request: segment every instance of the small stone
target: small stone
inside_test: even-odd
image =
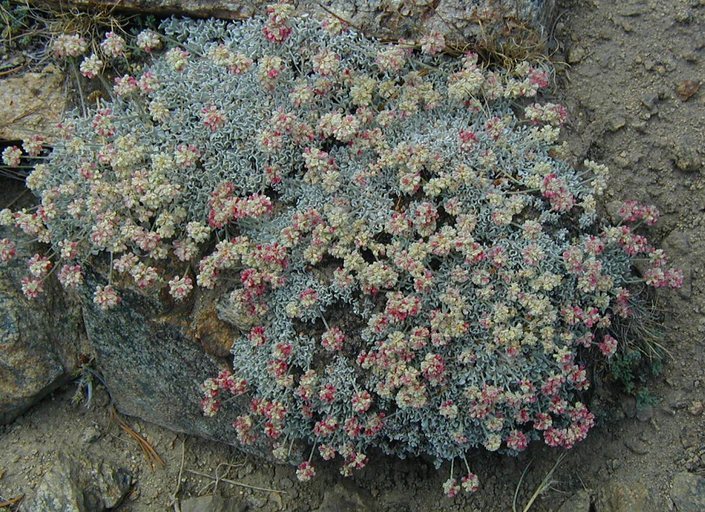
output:
[[[649,453],[649,449],[647,445],[642,441],[638,439],[627,439],[624,443],[627,448],[633,453],[639,455],[645,455]]]
[[[682,59],[691,64],[695,64],[699,62],[700,58],[699,54],[695,51],[691,50],[687,50],[683,52],[682,51],[681,57]]]
[[[702,512],[705,508],[705,478],[688,472],[680,472],[675,475],[672,481],[670,496],[678,512]]]
[[[253,495],[247,497],[246,501],[248,509],[262,509],[266,505],[268,500],[266,495],[253,494]],[[231,509],[226,509],[229,510]]]
[[[692,402],[692,403],[688,409],[688,411],[691,415],[696,416],[700,416],[703,412],[705,410],[705,406],[702,401],[696,400]]]
[[[93,443],[99,439],[103,435],[97,425],[91,425],[84,430],[81,437],[81,442],[84,444],[89,444]]]
[[[585,58],[586,52],[582,47],[574,47],[569,50],[567,56],[567,62],[570,64],[576,64],[580,62]]]
[[[649,405],[644,405],[646,406],[637,407],[636,416],[639,421],[644,422],[650,421],[654,415],[654,410],[653,406]]]
[[[683,140],[673,146],[672,153],[672,157],[675,164],[678,169],[684,172],[694,172],[699,170],[701,166],[701,162],[695,146],[689,140]]]
[[[617,113],[609,117],[606,122],[606,126],[607,130],[611,132],[615,132],[623,128],[626,124],[626,118],[622,115]]]
[[[613,157],[614,164],[615,163],[619,168],[624,169],[628,168],[630,165],[630,161],[626,158],[620,155]]]
[[[349,482],[345,482],[345,484],[340,483],[325,492],[323,501],[316,512],[336,512],[340,511],[357,512],[368,512],[372,509],[368,505],[371,501],[360,488],[353,485]]]
[[[287,490],[293,487],[294,483],[291,479],[287,477],[284,477],[280,479],[279,483],[279,487],[284,490]]]
[[[642,105],[651,113],[654,113],[658,111],[659,94],[651,92],[644,95],[641,100]]]
[[[641,133],[644,133],[647,125],[645,121],[641,120],[637,120],[631,123],[632,128],[633,128]]]
[[[591,508],[592,498],[590,492],[584,489],[582,489],[574,494],[563,503],[557,512],[590,512]]]
[[[636,400],[634,396],[626,395],[620,400],[620,407],[624,413],[626,417],[631,418],[635,418],[637,414]]]
[[[622,8],[619,12],[619,16],[630,17],[636,17],[641,15],[644,11],[644,6],[635,6],[629,5]]]
[[[681,101],[686,102],[693,96],[697,93],[700,87],[700,83],[693,80],[685,80],[676,85],[676,94]]]
[[[22,505],[22,512],[82,512],[86,511],[83,495],[77,480],[76,469],[65,459],[60,459],[42,479],[34,495]]]
[[[691,12],[687,10],[681,9],[676,12],[674,16],[674,20],[678,23],[683,24],[687,24],[691,22],[692,20],[692,14]]]

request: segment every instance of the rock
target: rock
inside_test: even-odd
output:
[[[100,430],[97,425],[89,425],[83,432],[81,436],[81,442],[84,444],[89,444],[93,443],[99,439],[102,435]]]
[[[674,19],[677,23],[686,25],[693,21],[693,13],[688,10],[682,9],[678,9],[674,15]]]
[[[83,458],[81,466],[83,470],[80,474],[80,479],[87,508],[91,511],[97,511],[114,509],[123,501],[132,485],[132,476],[125,468],[117,468],[104,461],[90,461]]]
[[[288,477],[284,477],[280,479],[279,483],[279,487],[284,490],[286,490],[291,489],[294,485],[293,481],[289,478]]]
[[[642,405],[637,407],[636,416],[639,421],[644,422],[650,421],[654,415],[654,407],[650,405]]]
[[[649,453],[649,448],[643,440],[637,439],[626,439],[624,442],[625,446],[633,453],[639,455],[645,455]]]
[[[558,510],[557,512],[590,512],[592,501],[591,493],[587,490],[583,489],[573,495],[564,502]]]
[[[567,58],[567,62],[570,64],[576,64],[580,62],[585,58],[586,52],[582,47],[573,47],[568,51]]]
[[[598,493],[594,508],[596,512],[662,512],[663,508],[654,503],[647,488],[642,484],[638,482],[634,483],[628,483],[617,481],[610,481]]]
[[[606,129],[611,132],[615,132],[623,128],[627,123],[626,119],[623,114],[615,113],[610,115],[609,115],[605,123]]]
[[[35,134],[41,133],[51,140],[56,132],[56,125],[60,120],[66,106],[66,98],[63,87],[64,76],[55,66],[48,66],[42,72],[34,73],[26,73],[20,76],[5,79],[0,82],[0,139],[11,140],[19,140]]]
[[[63,456],[53,466],[43,477],[33,497],[22,503],[20,510],[24,512],[83,512],[87,511],[82,491],[79,486],[76,466]]]
[[[119,411],[165,427],[171,430],[231,444],[238,445],[231,424],[238,411],[238,402],[230,402],[226,411],[213,417],[205,417],[200,410],[200,385],[205,380],[216,375],[225,365],[225,361],[219,361],[205,353],[199,343],[187,334],[191,331],[188,312],[170,310],[168,305],[127,290],[123,292],[121,305],[107,311],[102,310],[91,300],[99,278],[94,274],[87,274],[86,279],[87,286],[82,298],[85,327],[89,341],[96,355],[97,366]],[[262,456],[267,453],[266,446],[248,445],[243,451]]]
[[[531,33],[542,34],[552,21],[556,0],[459,0],[400,2],[381,2],[377,0],[328,0],[321,2],[314,0],[301,0],[298,5],[298,11],[319,14],[334,13],[368,35],[378,37],[415,37],[435,30],[443,33],[450,39],[481,38],[487,40],[500,39],[509,32],[512,36],[525,35],[519,27],[526,26]],[[264,13],[266,5],[271,4],[273,0],[263,0],[216,2],[209,0],[122,0],[119,4],[119,10],[143,14],[156,14],[162,16],[171,14],[186,15],[193,17],[215,17],[227,19],[243,19],[258,13]],[[56,5],[93,9],[103,7],[116,8],[114,0],[48,0]]]
[[[0,424],[9,423],[28,408],[69,379],[78,366],[79,354],[86,349],[85,338],[80,335],[81,318],[79,309],[67,302],[58,285],[50,279],[44,296],[35,300],[27,300],[21,292],[20,280],[24,274],[23,264],[18,262],[0,269]],[[56,322],[56,318],[62,318],[63,322]]]
[[[132,479],[127,470],[115,468],[103,461],[94,461],[87,459],[78,459],[59,453],[50,470],[43,477],[33,496],[22,504],[20,511],[25,512],[100,512],[117,507],[122,501],[131,487]]]
[[[204,496],[189,498],[181,501],[180,506],[181,512],[243,512],[247,510],[247,506],[237,498],[225,498],[219,495]]]
[[[653,92],[649,92],[642,97],[641,102],[644,107],[652,114],[658,112],[658,104],[660,99],[659,94]]]
[[[693,416],[698,416],[702,415],[703,411],[705,410],[705,406],[702,401],[698,400],[694,400],[691,404],[688,409],[689,413]]]
[[[697,93],[700,87],[700,83],[693,80],[684,80],[677,85],[675,90],[678,97],[681,101],[686,102],[693,96]]]
[[[637,414],[637,410],[636,401],[635,397],[630,395],[624,395],[620,401],[620,406],[626,417],[631,418],[635,418]]]
[[[705,478],[688,472],[682,472],[676,474],[672,479],[670,497],[678,512],[702,512],[705,508]]]
[[[246,510],[254,510],[261,509],[267,504],[268,500],[267,495],[257,494],[251,494],[246,499]]]
[[[702,162],[697,150],[697,145],[692,140],[681,140],[672,146],[672,158],[677,168],[684,172],[696,172],[701,168]]]
[[[323,502],[315,512],[336,512],[340,511],[353,512],[370,512],[375,509],[368,505],[373,503],[371,496],[367,496],[362,489],[355,486],[351,482],[337,483],[333,488],[327,490],[324,494]]]

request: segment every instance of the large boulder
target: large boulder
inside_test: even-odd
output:
[[[24,272],[18,263],[8,267],[0,267],[0,424],[9,423],[24,411],[70,378],[78,367],[81,353],[86,350],[85,339],[82,334],[80,309],[67,301],[55,283],[49,281],[46,294],[38,300],[27,300],[21,290],[20,279]]]
[[[198,307],[175,307],[165,302],[126,290],[121,293],[122,300],[118,306],[107,311],[101,309],[91,300],[97,285],[104,284],[97,275],[88,275],[86,281],[87,287],[83,302],[83,314],[87,336],[95,353],[98,369],[119,412],[163,426],[171,430],[231,444],[236,443],[233,429],[227,414],[208,418],[202,414],[200,406],[200,384],[207,378],[216,376],[226,365],[226,360],[215,357],[207,353],[197,338],[199,329],[194,323],[202,320],[202,315],[194,314]],[[213,329],[227,330],[227,325],[212,325]],[[261,447],[248,447],[250,451],[261,454]]]
[[[370,36],[385,38],[412,37],[434,30],[440,31],[451,39],[499,39],[517,30],[541,33],[550,22],[555,6],[555,0],[418,0],[414,2],[402,2],[398,0],[301,0],[298,4],[299,10],[314,13],[326,10],[347,21]],[[276,2],[272,0],[231,1],[198,0],[122,0],[117,8],[127,11],[162,15],[181,14],[196,17],[216,17],[228,19],[242,19],[264,11],[266,6]],[[47,0],[51,4],[89,8],[116,8],[115,2],[111,0]]]

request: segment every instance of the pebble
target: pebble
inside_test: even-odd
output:
[[[700,416],[703,412],[705,410],[705,406],[702,401],[696,400],[694,401],[693,401],[688,409],[688,411],[691,415],[696,416]]]
[[[658,112],[658,108],[659,96],[657,93],[648,93],[643,96],[641,100],[642,105],[652,114]]]
[[[568,51],[567,58],[567,62],[570,64],[576,64],[580,62],[585,58],[586,52],[582,47],[573,47]]]
[[[694,172],[700,170],[700,160],[696,148],[688,141],[680,141],[675,144],[672,150],[672,157],[678,169],[684,172]]]
[[[700,83],[693,80],[688,79],[681,82],[677,85],[675,90],[678,97],[681,101],[686,102],[693,96],[697,93],[700,88]]]
[[[282,477],[279,482],[279,486],[284,490],[287,490],[293,487],[294,483],[291,479],[287,477]]]
[[[615,132],[626,126],[626,118],[619,114],[614,114],[609,117],[606,122],[606,127],[610,132]]]
[[[100,430],[97,425],[89,425],[83,432],[81,438],[81,442],[84,444],[90,444],[98,440],[102,435]]]
[[[624,443],[627,448],[633,453],[639,455],[644,455],[648,454],[650,450],[648,446],[642,441],[638,439],[627,439]]]
[[[626,395],[620,400],[620,406],[626,417],[631,418],[635,418],[637,414],[636,400],[634,396]]]

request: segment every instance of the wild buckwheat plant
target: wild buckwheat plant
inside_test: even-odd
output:
[[[465,455],[477,447],[515,455],[539,438],[550,446],[568,448],[585,438],[595,419],[578,397],[590,386],[582,360],[612,357],[620,343],[609,333],[613,320],[633,314],[632,284],[677,288],[683,278],[635,228],[656,222],[656,209],[627,201],[619,212],[622,222],[614,226],[596,216],[596,198],[605,189],[608,169],[589,160],[576,169],[560,158],[559,127],[567,116],[563,106],[537,102],[536,95],[550,84],[550,69],[523,63],[508,71],[481,65],[473,52],[457,60],[443,55],[443,36],[431,33],[420,41],[387,45],[364,38],[338,22],[294,17],[290,5],[271,5],[265,17],[239,23],[167,19],[161,32],[138,35],[136,43],[151,53],[151,64],[137,75],[117,78],[112,101],[62,124],[64,138],[26,180],[42,202],[34,211],[1,212],[0,220],[51,246],[54,258],[37,254],[29,260],[24,293],[35,297],[54,268],[65,287],[81,286],[86,263],[110,260],[109,282],[95,290],[95,302],[105,310],[120,303],[120,287],[132,286],[153,294],[166,289],[175,302],[190,298],[196,286],[220,291],[219,315],[242,332],[233,342],[233,369],[204,381],[204,414],[228,413],[229,398],[242,396],[251,406],[233,417],[233,435],[241,445],[263,443],[280,459],[298,464],[297,475],[302,481],[314,477],[316,460],[339,459],[343,476],[363,467],[372,448],[400,457],[426,455],[438,462],[463,460],[464,472],[443,484],[447,496],[479,489]],[[120,54],[127,44],[111,35],[100,45],[106,55],[87,57],[84,75],[98,74],[101,59]],[[0,241],[0,255],[5,262],[16,254],[14,241]],[[308,460],[292,460],[292,445],[311,447]],[[26,157],[18,147],[2,154],[8,166]],[[79,44],[67,39],[60,52],[72,55]],[[636,260],[647,261],[641,277],[632,268]]]

